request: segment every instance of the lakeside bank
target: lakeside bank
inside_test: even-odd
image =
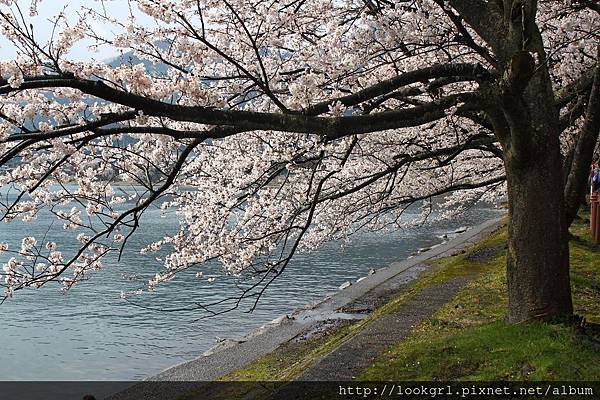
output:
[[[222,397],[222,390],[209,398],[263,398],[266,393],[285,393],[285,382],[301,380],[312,372],[323,370],[324,359],[336,360],[338,351],[354,349],[357,355],[345,362],[361,364],[361,355],[368,352],[364,338],[379,323],[402,314],[404,309],[424,304],[422,295],[435,296],[440,287],[467,280],[453,297],[429,316],[410,328],[410,334],[386,344],[386,348],[361,367],[351,380],[360,386],[361,382],[449,382],[471,384],[500,382],[526,386],[542,382],[555,389],[568,382],[580,388],[593,389],[598,396],[600,376],[600,246],[596,245],[589,234],[589,222],[585,215],[573,224],[570,231],[571,276],[575,316],[574,321],[536,322],[514,325],[507,324],[504,319],[507,307],[505,267],[507,232],[504,227],[460,254],[434,260],[430,270],[379,308],[366,319],[336,331],[319,341],[283,347],[222,379],[231,382],[248,382],[245,387],[240,383],[230,386],[236,390]],[[255,381],[274,382],[271,386],[259,388]],[[184,398],[189,400],[202,398],[197,392]],[[337,370],[345,370],[347,364],[338,363]]]
[[[158,397],[184,400],[203,399],[269,398],[272,393],[285,391],[285,381],[330,380],[330,373],[342,371],[341,379],[357,381],[467,381],[474,382],[600,381],[600,247],[593,243],[588,233],[587,220],[577,220],[571,229],[571,274],[575,312],[584,317],[576,325],[539,323],[508,325],[503,321],[506,310],[505,262],[506,258],[506,229],[498,229],[502,223],[496,221],[477,233],[473,230],[451,245],[433,252],[412,265],[427,264],[416,279],[398,285],[390,284],[406,270],[379,283],[337,311],[354,312],[349,306],[363,305],[383,294],[384,301],[364,318],[357,320],[347,320],[337,326],[309,335],[296,335],[255,360],[218,378],[220,382],[182,382],[180,393],[173,393],[173,382],[156,382],[146,388],[171,388],[172,397]],[[426,307],[433,297],[438,307],[407,326],[404,333],[383,343],[378,354],[369,354],[374,338],[380,342],[384,337],[377,337],[378,330],[396,319],[402,324],[407,310]],[[349,370],[354,374],[352,363],[359,366],[359,372],[349,377],[342,372]],[[365,354],[370,355],[365,365]],[[370,293],[378,296],[364,296]]]
[[[303,338],[312,343],[334,332],[368,318],[377,309],[415,281],[432,266],[432,260],[462,252],[498,229],[503,223],[501,218],[494,218],[471,228],[446,242],[400,262],[396,262],[362,279],[320,302],[278,319],[272,323],[252,333],[241,341],[221,350],[172,367],[148,379],[152,384],[139,384],[115,395],[111,399],[131,399],[135,398],[156,399],[176,399],[198,387],[204,386],[205,382],[228,378],[237,371],[271,354],[279,348]],[[183,382],[179,386],[172,382]]]

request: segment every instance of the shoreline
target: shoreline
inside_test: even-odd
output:
[[[382,268],[372,274],[362,278],[340,290],[316,303],[298,309],[289,314],[283,315],[257,329],[250,332],[240,340],[217,345],[196,358],[172,366],[155,375],[146,378],[143,382],[152,382],[152,385],[134,383],[127,389],[108,398],[115,400],[139,398],[156,399],[175,398],[194,388],[190,385],[200,386],[210,381],[214,381],[248,364],[273,351],[281,345],[299,336],[308,332],[322,321],[359,317],[343,312],[344,307],[371,292],[385,287],[394,286],[398,289],[404,284],[417,280],[428,267],[422,264],[426,261],[455,254],[474,244],[502,225],[503,217],[497,217],[472,227],[445,242],[435,245],[404,260],[391,263],[388,267]],[[187,382],[181,386],[181,392],[176,391],[174,385],[160,382]]]

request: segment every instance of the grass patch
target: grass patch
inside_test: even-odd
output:
[[[600,346],[592,340],[575,332],[573,328],[567,326],[536,323],[517,325],[507,325],[503,320],[507,308],[505,270],[506,252],[502,251],[494,258],[481,267],[487,272],[475,278],[449,303],[436,312],[434,317],[421,324],[407,339],[393,346],[363,373],[359,380],[450,380],[454,381],[541,380],[600,380],[600,368],[589,368],[600,364]],[[590,238],[584,221],[577,221],[571,230],[575,238],[570,242],[571,256],[571,275],[575,312],[586,317],[589,322],[600,322],[600,256]],[[461,264],[465,258],[453,257],[441,261],[448,265]]]
[[[431,322],[424,324],[421,330],[405,341],[395,346],[361,376],[360,380],[433,380],[462,381],[573,380],[590,380],[597,381],[600,376],[598,369],[588,367],[600,363],[600,351],[575,337],[571,329],[562,326],[539,323],[520,325],[508,325],[500,321],[459,329],[459,333],[448,328],[436,329]]]
[[[588,225],[588,221],[584,219],[576,221],[571,228],[571,232],[574,236],[570,244],[571,270],[571,280],[573,295],[574,307],[577,313],[586,317],[589,322],[600,323],[600,247],[594,243],[590,234]]]

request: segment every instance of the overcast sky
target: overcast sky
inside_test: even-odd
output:
[[[47,0],[43,0],[39,2],[38,11],[38,15],[34,17],[29,17],[30,0],[17,0],[25,17],[27,22],[33,24],[35,33],[39,41],[45,43],[51,34],[52,26],[49,20],[64,9],[70,21],[74,23],[78,20],[77,13],[82,7],[90,8],[101,11],[105,8],[110,16],[122,17],[124,21],[130,14],[129,6],[127,0]],[[72,50],[70,54],[70,59],[83,60],[95,59],[98,60],[106,60],[118,55],[117,51],[107,46],[100,47],[96,53],[92,52],[86,47],[92,42],[88,41],[81,41]],[[15,53],[12,44],[8,41],[0,34],[0,59],[5,60],[15,58]],[[104,35],[111,36],[112,26],[103,26],[99,23],[95,23],[94,28],[96,32]],[[150,23],[149,17],[142,17],[142,21]],[[3,10],[6,10],[6,6],[1,6]]]

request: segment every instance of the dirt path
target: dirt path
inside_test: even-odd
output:
[[[323,358],[310,368],[297,377],[297,381],[350,381],[360,374],[382,353],[392,345],[407,337],[416,325],[429,318],[440,308],[447,303],[469,282],[470,278],[466,277],[460,277],[438,284],[428,286],[396,311],[385,315],[369,324],[362,330],[346,342]]]

